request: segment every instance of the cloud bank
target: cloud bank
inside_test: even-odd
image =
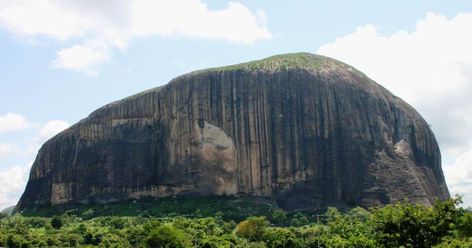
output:
[[[64,42],[70,42],[74,44],[59,51],[52,67],[84,72],[92,76],[97,74],[97,68],[110,61],[114,50],[124,50],[132,39],[152,36],[198,38],[220,40],[243,44],[250,44],[258,40],[268,39],[272,37],[265,24],[266,16],[261,10],[255,13],[242,4],[230,1],[227,7],[219,10],[210,10],[207,5],[200,0],[129,0],[105,1],[83,0],[64,1],[50,0],[5,0],[0,3],[0,26],[18,37],[31,38],[45,37]]]
[[[354,66],[414,106],[425,118],[435,132],[446,162],[443,167],[448,185],[451,193],[465,194],[467,199],[472,193],[472,97],[472,42],[472,13],[463,13],[449,19],[443,15],[432,13],[428,13],[425,18],[417,22],[413,32],[399,31],[391,35],[382,35],[377,27],[370,25],[360,27],[354,32],[338,38],[334,42],[323,45],[318,49],[317,53],[335,58]],[[468,204],[472,206],[472,198],[468,199]]]

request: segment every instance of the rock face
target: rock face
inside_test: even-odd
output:
[[[243,64],[194,72],[178,77],[166,85],[108,104],[45,143],[39,152],[32,168],[26,189],[18,204],[18,209],[72,203],[106,202],[145,197],[161,197],[173,195],[249,195],[273,197],[285,209],[301,209],[331,206],[369,206],[407,199],[411,201],[428,205],[436,198],[448,198],[449,194],[443,177],[439,148],[429,125],[412,107],[352,67],[330,58],[306,53],[281,55]]]

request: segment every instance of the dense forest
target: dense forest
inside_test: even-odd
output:
[[[67,210],[41,210],[14,214],[10,216],[0,215],[0,247],[141,247],[281,247],[449,247],[472,247],[472,213],[460,207],[461,199],[457,197],[446,201],[438,201],[430,208],[405,202],[367,210],[361,208],[343,209],[329,208],[324,211],[286,212],[267,202],[261,201],[242,200],[238,198],[224,199],[217,198],[192,200],[170,199],[145,203],[127,203],[100,205],[96,207],[85,206]]]

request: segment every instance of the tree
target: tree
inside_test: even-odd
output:
[[[243,221],[238,224],[236,228],[235,233],[237,236],[245,238],[251,241],[257,241],[261,240],[262,236],[263,236],[264,230],[268,225],[270,223],[265,219],[267,218],[262,216],[258,217],[252,216]]]
[[[434,225],[431,216],[432,211],[424,206],[409,204],[411,203],[398,203],[393,205],[388,205],[382,208],[373,210],[371,223],[378,242],[388,247],[398,247],[402,246],[409,247],[430,247],[434,244],[433,240],[442,238],[440,237],[434,237],[431,228]]]
[[[189,241],[191,240],[183,231],[179,230],[168,224],[165,224],[153,229],[146,239],[146,244],[150,247],[162,247],[177,248],[181,248],[192,247],[192,243]]]
[[[451,232],[453,225],[459,220],[460,216],[463,216],[464,212],[463,208],[458,208],[458,205],[462,203],[462,200],[460,196],[456,196],[455,198],[444,200],[445,201],[436,200],[433,206],[431,216],[432,220],[432,224],[430,227],[432,231],[434,242],[435,243],[440,241],[440,237],[447,235]]]
[[[53,216],[51,220],[51,226],[56,229],[60,229],[62,226],[63,225],[62,218],[58,216]]]
[[[276,228],[266,228],[264,232],[263,239],[266,243],[268,248],[292,248],[303,247],[303,244],[301,240],[297,238],[295,234],[288,229],[286,228],[274,227]]]
[[[100,233],[95,233],[95,234],[90,231],[88,231],[84,234],[83,239],[84,237],[84,244],[91,245],[97,245],[101,243],[102,239],[102,234]]]
[[[273,211],[271,218],[274,223],[278,225],[285,225],[287,223],[288,217],[287,219],[287,214],[284,210],[280,209],[277,209]]]
[[[457,228],[459,232],[459,236],[460,235],[464,237],[472,237],[472,213],[470,212],[465,212],[458,220]]]
[[[307,225],[309,222],[308,218],[303,214],[299,212],[297,212],[292,218],[290,225],[298,227],[302,226]]]
[[[26,248],[31,247],[30,243],[20,235],[16,234],[9,236],[6,243],[7,245],[7,247],[22,248]]]

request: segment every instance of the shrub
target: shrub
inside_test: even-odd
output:
[[[397,246],[418,247],[430,247],[440,242],[444,236],[451,235],[456,223],[463,217],[463,210],[456,207],[461,201],[460,196],[446,201],[436,201],[432,208],[428,208],[423,206],[406,203],[399,203],[385,206],[385,207],[373,210],[371,221],[372,226],[374,229],[378,242],[388,246],[399,247]]]
[[[309,224],[309,221],[307,217],[303,214],[299,212],[297,212],[292,218],[291,223],[289,223],[293,226],[298,227],[303,226]]]
[[[190,241],[191,239],[185,233],[178,229],[177,229],[170,225],[166,224],[167,225],[162,225],[153,229],[146,239],[146,243],[148,247],[163,247],[182,248],[191,247],[192,245]]]
[[[7,248],[8,247],[17,248],[26,248],[31,247],[30,243],[25,239],[21,236],[17,234],[12,235],[8,236],[6,243]]]
[[[0,212],[0,220],[8,217],[8,215],[6,213]]]
[[[472,237],[472,212],[465,212],[462,216],[458,218],[457,228],[459,233],[462,237]]]
[[[62,226],[63,225],[62,218],[58,216],[53,216],[51,220],[51,226],[56,229],[60,229]]]
[[[98,233],[93,233],[89,231],[88,231],[83,235],[84,244],[89,245],[97,245],[101,243],[102,239],[102,234]]]
[[[237,236],[245,238],[251,241],[257,241],[261,240],[262,236],[263,236],[264,230],[268,225],[269,223],[266,219],[266,217],[256,217],[252,216],[254,217],[250,217],[243,221],[238,224],[236,228],[235,233]]]
[[[287,214],[284,210],[278,209],[277,209],[272,212],[271,220],[274,221],[272,222],[278,225],[286,225],[288,219]]]
[[[433,247],[436,248],[472,248],[472,238],[470,237],[468,238],[461,239],[459,238],[450,238],[446,239],[442,242],[435,246]]]
[[[292,248],[303,247],[303,244],[301,240],[297,238],[295,234],[288,229],[286,228],[274,227],[276,228],[266,228],[264,232],[263,239],[266,243],[267,247],[272,248]]]
[[[34,228],[38,228],[45,227],[47,223],[47,218],[35,217],[30,217],[25,220],[25,224],[29,226],[30,227]]]

